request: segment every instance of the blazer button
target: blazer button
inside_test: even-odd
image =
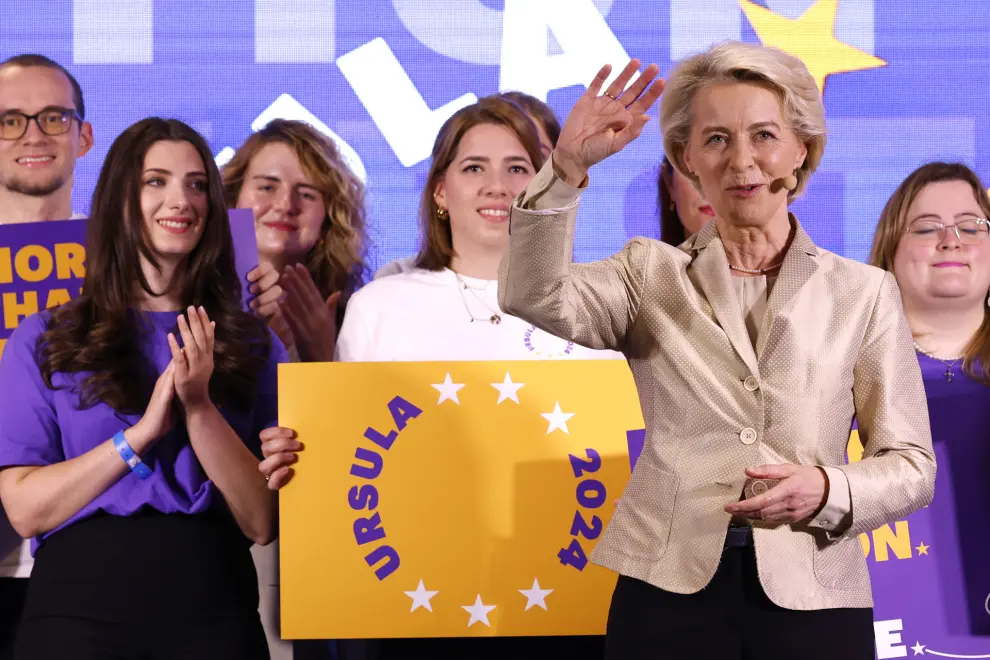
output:
[[[759,381],[752,375],[747,377],[744,381],[744,387],[746,390],[751,392],[759,389]]]
[[[750,445],[757,441],[757,433],[754,429],[750,428],[746,428],[741,431],[739,435],[741,440],[743,444]]]

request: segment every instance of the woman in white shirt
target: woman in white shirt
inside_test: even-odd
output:
[[[540,151],[544,160],[550,155],[560,134],[561,126],[553,110],[549,105],[530,95],[517,91],[510,91],[500,93],[487,98],[499,98],[510,102],[521,108],[535,125],[540,143]],[[393,260],[377,270],[373,276],[377,279],[412,270],[416,267],[417,255],[413,255]]]
[[[497,270],[508,241],[508,214],[514,197],[526,187],[544,160],[537,129],[524,110],[504,98],[488,97],[454,114],[439,132],[433,151],[432,163],[420,205],[420,221],[423,233],[420,250],[412,270],[373,281],[352,296],[337,343],[336,353],[338,361],[509,360],[568,358],[616,358],[617,353],[591,350],[556,338],[513,316],[502,313],[497,304]]]
[[[537,128],[521,107],[504,98],[488,97],[455,113],[441,128],[433,149],[432,162],[420,204],[421,248],[412,270],[374,280],[352,296],[337,340],[336,357],[339,362],[564,359],[621,359],[619,352],[594,350],[557,338],[499,309],[497,302],[497,271],[508,242],[508,216],[513,199],[526,188],[544,161]],[[601,637],[543,638],[468,638],[380,640],[380,648],[365,649],[380,660],[461,657],[481,658],[538,653],[546,657],[601,658],[604,652]],[[292,476],[291,466],[300,447],[288,429],[275,429],[262,435],[265,459],[260,466],[273,490],[282,487]],[[345,646],[377,644],[350,639]]]

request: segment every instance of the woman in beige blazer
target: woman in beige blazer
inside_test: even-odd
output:
[[[645,114],[665,88],[653,64],[630,86],[640,63],[633,61],[600,96],[610,69],[604,67],[569,114],[552,157],[513,206],[510,247],[501,264],[499,290],[503,310],[588,347],[624,351],[633,371],[648,429],[646,445],[592,561],[620,573],[608,620],[608,659],[656,658],[873,658],[872,596],[859,534],[900,518],[932,501],[935,470],[925,395],[895,280],[890,274],[817,248],[788,209],[819,164],[825,145],[824,109],[816,83],[800,61],[775,49],[727,42],[678,64],[669,76],[660,112],[665,152],[676,169],[698,186],[717,216],[681,247],[637,237],[611,258],[591,264],[571,264],[576,209],[592,165],[616,153],[638,136],[649,119]],[[846,447],[854,414],[866,449],[862,461],[846,466]],[[777,485],[744,499],[747,478]]]

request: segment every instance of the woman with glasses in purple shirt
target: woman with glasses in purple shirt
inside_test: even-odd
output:
[[[285,360],[285,351],[259,318],[244,311],[220,177],[206,142],[181,121],[150,118],[131,126],[111,145],[93,197],[87,237],[87,272],[82,295],[65,305],[27,318],[8,340],[0,364],[0,499],[16,531],[34,542],[35,568],[15,649],[15,658],[268,658],[267,646],[258,613],[258,591],[249,545],[270,542],[274,534],[275,500],[258,469],[261,431],[276,422],[276,363]]]
[[[869,263],[893,273],[901,293],[905,316],[911,331],[925,389],[934,449],[939,471],[933,503],[908,518],[913,539],[923,540],[925,559],[912,566],[910,576],[918,594],[929,588],[923,607],[905,609],[898,581],[905,575],[890,563],[871,565],[877,620],[903,617],[903,632],[945,651],[935,640],[948,640],[955,657],[985,657],[990,629],[990,569],[986,560],[990,534],[990,444],[986,441],[990,422],[990,200],[983,180],[963,163],[932,162],[919,167],[901,183],[883,208],[873,240]]]

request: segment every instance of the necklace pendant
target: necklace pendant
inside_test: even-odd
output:
[[[953,377],[953,373],[951,367],[947,365],[946,371],[944,375],[947,381],[947,382],[951,383]]]
[[[493,314],[489,319],[491,324],[496,325],[500,324],[501,320],[501,317],[497,314]]]

